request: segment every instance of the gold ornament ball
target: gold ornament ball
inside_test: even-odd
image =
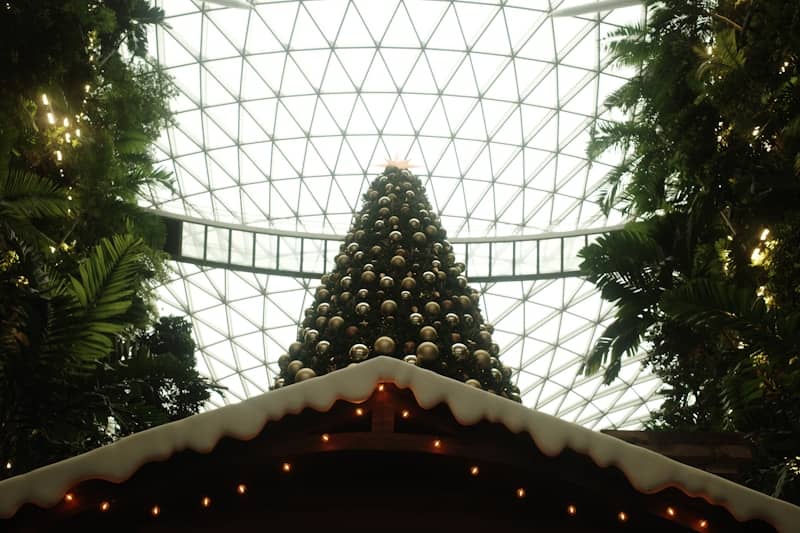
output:
[[[418,313],[410,313],[409,318],[410,322],[414,325],[420,325],[422,324],[424,319],[422,315]]]
[[[438,358],[439,352],[437,345],[432,342],[424,342],[419,344],[417,348],[417,355],[418,359],[423,363],[430,363],[434,361]]]
[[[404,361],[410,364],[416,365],[418,361],[417,356],[412,354],[413,355],[407,355],[404,357]]]
[[[451,352],[457,361],[464,361],[469,353],[468,349],[466,345],[462,343],[454,343],[451,347]]]
[[[401,284],[401,288],[404,290],[411,290],[415,288],[416,286],[416,282],[413,277],[407,276],[402,280]]]
[[[325,329],[328,320],[326,316],[321,316],[316,319],[315,323],[316,329],[321,330]]]
[[[412,236],[413,241],[417,244],[421,245],[425,243],[427,238],[425,234],[421,232],[415,232]]]
[[[344,276],[340,281],[340,285],[342,288],[347,289],[351,287],[352,283],[352,278],[349,276]]]
[[[474,355],[478,367],[485,370],[491,368],[491,357],[489,353],[485,350],[480,349],[475,351],[473,355]]]
[[[459,303],[463,309],[470,309],[472,305],[472,301],[471,298],[465,295],[462,295],[458,297],[458,299]]]
[[[312,378],[316,376],[316,374],[314,370],[310,368],[302,368],[295,374],[295,382],[303,381]]]
[[[286,370],[290,360],[289,356],[286,354],[282,354],[278,359],[278,364],[281,371],[285,371]]]
[[[386,355],[392,354],[395,351],[396,345],[395,341],[390,337],[386,336],[382,336],[375,341],[374,346],[376,353]]]
[[[432,316],[436,316],[438,315],[440,311],[440,307],[438,303],[433,301],[432,301],[425,303],[425,308],[424,308],[426,313]]]
[[[421,226],[420,220],[416,218],[412,218],[409,220],[409,224],[412,229],[419,229]]]
[[[328,351],[330,347],[330,342],[326,340],[322,340],[317,343],[316,348],[316,352],[320,355],[325,355]]]
[[[355,309],[356,313],[363,316],[364,315],[368,314],[370,311],[370,305],[366,302],[361,302],[356,305]]]
[[[402,268],[404,267],[406,263],[405,258],[399,255],[396,255],[391,258],[390,262],[393,267],[398,268]]]
[[[467,379],[464,384],[480,389],[482,388],[481,384],[478,380],[474,379]]]
[[[328,324],[329,328],[334,331],[339,329],[344,323],[344,319],[342,317],[338,316],[334,316],[329,319]]]
[[[422,276],[424,281],[428,283],[433,283],[436,279],[436,278],[435,274],[431,271],[425,271]]]
[[[393,300],[389,299],[384,301],[381,305],[381,311],[383,315],[394,315],[397,311],[397,307],[398,309],[397,303]]]
[[[302,347],[302,344],[299,342],[294,342],[290,344],[289,349],[289,354],[291,357],[295,357],[299,354]]]
[[[389,238],[393,241],[398,241],[403,238],[402,237],[402,233],[400,231],[394,230],[389,233]]]
[[[377,276],[374,271],[368,270],[364,270],[366,271],[362,272],[361,277],[362,282],[370,284],[376,281],[377,277]]]
[[[349,353],[351,361],[358,362],[362,361],[367,358],[369,354],[369,350],[366,345],[362,344],[354,344],[350,349]]]
[[[291,377],[295,376],[299,370],[303,368],[303,363],[298,360],[293,360],[288,364],[287,369],[287,374]]]
[[[434,327],[430,326],[425,326],[420,329],[419,334],[420,338],[426,341],[431,341],[436,339],[438,335],[437,331]]]
[[[380,287],[384,289],[388,289],[393,287],[394,285],[394,279],[390,276],[384,276],[380,281]]]

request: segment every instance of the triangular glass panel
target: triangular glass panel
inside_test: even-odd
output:
[[[304,7],[305,3],[301,3],[297,11],[297,15],[294,21],[294,28],[292,35],[290,46],[291,50],[323,49],[329,47],[328,41],[320,31],[312,18]]]
[[[288,45],[298,10],[301,4],[290,2],[279,2],[277,3],[257,4],[255,7],[256,13],[254,14],[260,17],[283,45]]]
[[[357,10],[351,2],[348,6],[347,11],[341,23],[341,27],[336,42],[336,48],[347,47],[367,47],[374,46],[375,42],[363,22]]]

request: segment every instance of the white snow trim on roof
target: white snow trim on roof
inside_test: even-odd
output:
[[[484,420],[501,423],[514,433],[528,432],[541,452],[554,457],[567,448],[588,456],[600,467],[614,466],[620,469],[635,488],[642,493],[654,493],[669,487],[675,487],[692,497],[701,497],[713,504],[725,506],[737,520],[762,519],[784,532],[795,531],[800,521],[800,508],[637,446],[530,409],[521,405],[390,357],[378,357],[357,365],[249,399],[239,403],[170,423],[127,437],[107,446],[0,482],[0,517],[11,517],[25,502],[47,507],[57,504],[68,490],[84,480],[100,479],[116,483],[124,482],[146,463],[164,460],[177,452],[189,449],[202,453],[210,452],[223,436],[246,440],[256,437],[268,422],[278,420],[288,414],[296,414],[308,407],[325,413],[338,400],[361,403],[369,398],[380,381],[411,390],[421,408],[430,409],[445,402],[458,422],[464,425],[472,425]]]

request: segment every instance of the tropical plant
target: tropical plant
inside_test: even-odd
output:
[[[599,200],[606,212],[617,208],[635,220],[619,233],[606,235],[582,251],[584,272],[616,306],[616,315],[587,358],[585,372],[604,370],[606,383],[616,378],[623,357],[644,349],[649,363],[665,382],[665,401],[650,425],[655,428],[733,430],[749,434],[757,452],[752,482],[755,487],[795,501],[800,498],[798,461],[800,378],[798,322],[800,318],[798,240],[800,222],[800,100],[798,64],[800,57],[800,4],[754,0],[648,1],[648,23],[623,29],[613,34],[609,46],[617,61],[640,67],[639,73],[609,98],[607,104],[627,112],[630,118],[620,123],[601,123],[588,150],[591,157],[613,147],[627,151],[626,162],[609,175],[609,185]]]
[[[164,231],[159,222],[136,205],[139,196],[148,186],[169,186],[172,178],[155,164],[150,147],[171,118],[169,102],[174,90],[168,77],[147,58],[147,27],[160,22],[164,14],[146,0],[105,0],[101,2],[33,0],[5,4],[0,19],[0,126],[0,456],[13,467],[0,471],[0,476],[12,475],[87,450],[125,434],[197,412],[213,390],[219,390],[195,371],[190,326],[178,318],[156,320],[153,289],[165,275]],[[162,336],[171,339],[169,350],[154,346]]]

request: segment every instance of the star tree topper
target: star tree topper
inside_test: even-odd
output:
[[[412,165],[409,160],[403,159],[399,159],[399,155],[395,153],[395,157],[392,159],[386,159],[383,165],[377,163],[372,166],[375,167],[382,168],[395,167],[401,170],[419,167],[419,165]]]

